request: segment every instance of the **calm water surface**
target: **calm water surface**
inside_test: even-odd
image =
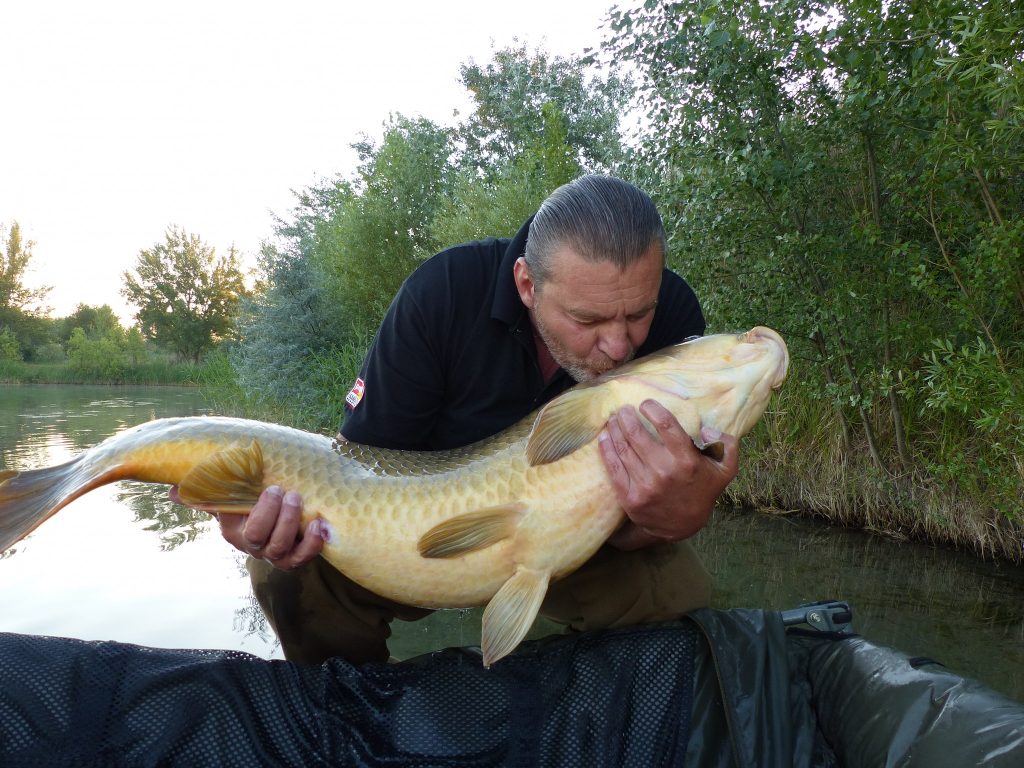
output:
[[[281,658],[280,649],[252,599],[242,557],[223,541],[207,516],[169,503],[164,488],[124,482],[94,491],[74,502],[0,559],[0,631],[114,640],[161,647],[240,649],[266,658]],[[965,554],[829,528],[810,521],[721,510],[695,541],[716,581],[716,605],[782,609],[823,598],[847,599],[854,607],[856,629],[870,639],[918,655],[931,657],[1024,702],[1024,568],[983,563]],[[195,389],[40,386],[0,387],[0,470],[59,464],[117,431],[154,418],[208,413]],[[413,624],[396,623],[391,651],[400,659],[443,646],[478,644],[480,611],[442,611]],[[535,627],[534,636],[557,629],[546,622]]]

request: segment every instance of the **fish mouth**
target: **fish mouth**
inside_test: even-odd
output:
[[[779,333],[772,329],[764,326],[757,326],[743,334],[743,340],[749,344],[767,343],[773,345],[777,348],[778,363],[773,381],[770,385],[772,389],[777,389],[781,386],[787,375],[789,363],[789,356],[787,346]]]

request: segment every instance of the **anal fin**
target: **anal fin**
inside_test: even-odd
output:
[[[263,489],[263,459],[261,447],[255,439],[247,445],[236,445],[208,456],[196,465],[183,477],[178,486],[178,492],[182,502],[189,506],[211,512],[246,513],[254,505]]]
[[[435,526],[422,536],[418,543],[418,550],[424,558],[447,558],[456,557],[485,548],[514,535],[524,508],[521,503],[516,502],[481,509],[454,517]]]
[[[486,606],[483,616],[481,645],[484,666],[487,667],[512,652],[520,643],[532,626],[545,596],[550,579],[550,572],[537,570],[519,566],[513,575],[502,586]]]

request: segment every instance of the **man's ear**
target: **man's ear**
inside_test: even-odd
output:
[[[523,304],[529,309],[533,309],[535,299],[536,287],[534,280],[530,274],[528,265],[524,257],[519,257],[514,264],[514,278],[517,290]]]

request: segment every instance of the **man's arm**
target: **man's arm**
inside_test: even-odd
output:
[[[640,411],[656,429],[657,437],[651,435],[643,425],[632,407],[627,406],[613,415],[599,437],[600,450],[620,503],[629,520],[608,540],[618,549],[631,550],[659,542],[681,540],[696,534],[709,520],[715,501],[737,474],[739,455],[737,438],[708,430],[701,436],[707,443],[722,442],[723,454],[719,460],[700,452],[672,414],[656,401],[648,400],[641,404]]]

